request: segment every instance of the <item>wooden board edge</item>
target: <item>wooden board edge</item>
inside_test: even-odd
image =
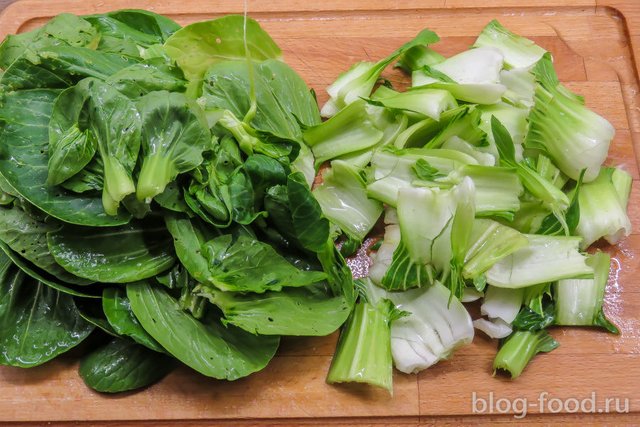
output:
[[[351,418],[340,417],[336,418],[318,418],[314,419],[296,418],[286,418],[280,419],[260,418],[237,420],[210,419],[192,420],[140,421],[75,421],[53,422],[47,423],[47,427],[76,427],[81,426],[104,427],[166,427],[170,426],[193,427],[205,425],[244,427],[287,427],[317,425],[337,427],[358,426],[429,426],[433,425],[444,426],[455,426],[466,425],[489,426],[505,424],[515,424],[531,426],[544,425],[555,425],[564,424],[585,426],[606,425],[632,425],[637,418],[632,412],[628,414],[530,414],[523,418],[514,418],[513,414],[493,415],[444,416],[371,417]],[[35,427],[43,424],[36,422],[2,423],[2,427]]]
[[[138,0],[134,2],[126,0],[112,0],[108,2],[97,0],[76,1],[72,0],[54,0],[46,3],[41,0],[18,0],[5,8],[0,14],[0,22],[6,23],[0,30],[0,40],[10,34],[15,34],[25,23],[34,19],[51,17],[65,9],[72,10],[77,14],[85,14],[102,13],[119,9],[145,9],[161,14],[175,13],[175,3],[170,1]],[[429,9],[444,8],[446,0],[423,0],[417,5],[413,0],[398,0],[391,2],[372,2],[368,0],[351,0],[347,2],[339,0],[326,0],[322,2],[310,2],[303,0],[271,0],[267,2],[258,0],[248,0],[248,11],[255,13],[264,13],[284,11],[292,11],[308,13],[334,11],[342,12],[370,10],[375,11]],[[215,4],[216,14],[242,13],[242,2],[235,0],[217,0]],[[203,14],[202,2],[198,0],[181,0],[179,14]]]
[[[257,0],[249,0],[249,10],[255,13],[263,13],[294,10],[298,12],[335,12],[366,11],[450,9],[487,9],[505,7],[532,9],[560,7],[569,8],[596,9],[596,0],[535,0],[524,4],[519,0],[490,0],[481,4],[465,0],[423,0],[418,3],[412,0],[402,0],[373,2],[369,0],[326,0],[320,3],[301,0],[272,0],[268,2]],[[0,21],[5,24],[0,30],[0,40],[7,35],[16,33],[24,23],[40,18],[49,18],[63,9],[72,10],[79,14],[101,13],[111,10],[131,8],[147,9],[163,14],[175,11],[175,4],[169,1],[136,0],[134,5],[128,0],[113,0],[106,2],[99,0],[54,0],[46,3],[41,0],[18,0],[5,8],[0,14]],[[241,12],[242,3],[236,0],[218,0],[214,6],[220,14]],[[202,3],[198,0],[183,0],[180,5],[180,14],[199,14],[203,12]],[[633,0],[618,0],[624,3]]]
[[[636,35],[640,35],[640,2],[633,0],[596,0],[596,8],[606,10],[613,16],[615,16],[626,21],[629,31],[629,35],[633,36]]]
[[[640,8],[634,6],[631,1],[621,2],[612,2],[606,1],[598,1],[598,6],[614,17],[622,19],[627,30],[630,42],[630,49],[632,53],[632,60],[637,79],[640,80],[640,75],[637,62],[640,57]],[[510,415],[496,417],[480,417],[474,416],[452,417],[422,417],[418,419],[413,417],[371,419],[362,419],[363,424],[407,425],[422,424],[428,425],[436,421],[456,425],[460,423],[471,423],[476,424],[485,423],[501,423],[514,420]],[[0,16],[0,21],[6,20],[12,24],[16,22],[15,33],[25,21],[43,16],[35,5],[41,5],[41,2],[33,0],[21,0],[10,5]],[[82,13],[93,13],[99,11],[98,5],[103,5],[103,2],[92,0],[72,4],[74,9],[82,5],[82,10],[86,7],[87,11]],[[353,425],[354,419],[321,419],[311,421],[329,425]],[[275,425],[274,420],[264,419],[248,420],[247,425],[262,425],[263,420],[266,425]],[[577,423],[584,420],[579,417],[563,414],[561,418],[562,422]],[[278,426],[283,421],[285,425],[289,422],[293,425],[304,425],[307,419],[278,420]],[[117,0],[107,4],[109,10],[118,5],[126,5],[125,1]],[[540,423],[553,421],[555,423],[559,422],[557,417],[549,418],[537,418]],[[620,416],[620,418],[614,418],[614,422],[631,422],[629,416]],[[33,16],[24,21],[24,10],[34,11]],[[222,425],[243,425],[235,421],[228,421]],[[328,10],[324,7],[335,2],[327,2],[317,10]],[[114,425],[123,426],[121,422],[105,423],[104,425]],[[282,1],[275,1],[270,6],[286,3]],[[0,39],[1,39],[6,28],[4,26],[0,31]],[[486,6],[467,6],[483,10]],[[364,8],[365,1],[355,1]],[[430,6],[419,5],[421,9],[430,9]],[[557,6],[565,6],[561,1],[556,1]],[[630,19],[634,13],[638,15],[637,19]],[[52,4],[69,3],[63,0]],[[212,419],[211,422],[218,424],[219,420]],[[187,0],[189,5],[198,3]],[[24,4],[30,5],[27,9],[23,9]],[[133,423],[130,425],[145,425],[141,423]],[[611,423],[612,419],[606,418],[606,422]],[[72,425],[70,422],[58,425]],[[190,425],[190,421],[185,421],[185,425]],[[162,13],[158,7],[154,8]],[[635,186],[639,181],[634,181]],[[188,10],[182,13],[190,13]],[[554,7],[550,3],[549,7]],[[229,2],[221,2],[226,4]]]
[[[547,8],[554,7],[591,9],[595,9],[596,5],[596,0],[529,0],[525,2],[521,0],[486,0],[481,3],[467,0],[446,0],[445,5],[446,8],[464,9],[481,9],[506,7],[523,8]]]

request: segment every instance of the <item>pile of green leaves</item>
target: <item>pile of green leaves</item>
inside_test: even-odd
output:
[[[315,336],[331,334],[345,322],[356,298],[351,273],[332,242],[329,223],[312,194],[313,157],[302,143],[302,130],[321,122],[315,97],[301,78],[282,61],[280,47],[252,20],[234,15],[181,27],[168,18],[148,12],[128,10],[90,16],[59,15],[37,30],[8,37],[0,46],[0,272],[0,364],[30,368],[49,361],[91,337],[80,365],[80,374],[89,386],[105,393],[141,388],[162,378],[178,361],[207,376],[231,381],[265,368],[277,350],[281,336]]]

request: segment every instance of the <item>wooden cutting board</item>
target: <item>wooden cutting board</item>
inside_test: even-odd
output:
[[[606,312],[621,331],[619,337],[593,330],[555,328],[552,333],[562,346],[550,354],[538,356],[517,381],[492,376],[491,365],[497,345],[479,333],[473,344],[458,351],[453,358],[417,375],[395,374],[394,397],[373,388],[326,385],[324,381],[337,337],[287,339],[273,362],[262,373],[231,383],[207,379],[185,368],[177,370],[160,383],[138,393],[104,396],[87,389],[77,375],[77,361],[69,356],[30,370],[0,367],[0,421],[100,422],[109,425],[199,424],[205,420],[234,425],[261,421],[270,424],[378,424],[487,423],[512,422],[529,423],[568,422],[582,425],[590,423],[634,423],[640,411],[640,199],[638,156],[640,152],[640,97],[638,93],[638,59],[640,55],[640,1],[530,0],[525,3],[518,0],[484,0],[481,8],[472,0],[328,0],[315,2],[300,0],[249,1],[249,11],[283,48],[286,61],[315,89],[321,105],[327,98],[324,88],[355,61],[380,59],[427,26],[443,38],[435,48],[447,56],[468,48],[484,25],[495,18],[512,30],[530,38],[553,53],[561,80],[572,90],[585,96],[587,105],[611,121],[617,131],[608,163],[625,167],[635,178],[629,210],[635,233],[610,251],[615,259],[606,298]],[[242,1],[182,1],[23,0],[8,7],[0,17],[0,36],[32,29],[60,12],[87,14],[125,8],[145,8],[171,17],[181,24],[242,11]],[[527,417],[521,420],[495,413],[516,397],[528,399]],[[596,400],[595,414],[574,414],[574,399],[591,398],[594,392]],[[480,399],[494,399],[494,414],[474,415],[474,392],[477,411],[483,408]],[[385,74],[393,83],[407,80],[392,69]],[[563,413],[551,414],[563,403],[555,399],[563,399],[568,407]],[[616,409],[623,410],[627,398],[630,414],[616,414]],[[613,400],[606,415],[605,399],[618,399],[618,409]]]

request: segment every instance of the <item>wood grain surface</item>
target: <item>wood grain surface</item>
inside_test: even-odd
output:
[[[14,2],[16,0],[0,0],[0,11],[1,11],[10,4]]]
[[[443,38],[435,48],[447,56],[468,48],[484,25],[495,17],[513,31],[529,37],[553,53],[560,78],[572,90],[585,96],[586,104],[611,121],[617,131],[607,164],[622,165],[635,177],[629,210],[634,234],[616,247],[602,246],[615,257],[605,302],[605,310],[622,333],[618,336],[577,328],[556,328],[551,332],[561,345],[555,352],[537,357],[517,381],[492,376],[491,365],[497,344],[478,333],[473,344],[459,350],[453,358],[417,375],[394,374],[394,395],[365,387],[325,385],[324,380],[336,342],[336,334],[323,338],[287,339],[273,362],[262,373],[231,383],[207,379],[183,367],[161,382],[139,393],[107,396],[90,391],[77,376],[77,361],[71,355],[30,370],[0,368],[0,421],[62,424],[81,422],[104,425],[198,425],[206,419],[224,425],[308,425],[423,425],[496,424],[512,422],[529,425],[555,423],[581,424],[633,424],[640,421],[640,176],[638,166],[640,147],[640,98],[638,94],[638,59],[640,55],[640,1],[529,0],[524,8],[521,0],[484,0],[481,7],[473,0],[370,0],[309,2],[302,0],[249,1],[249,11],[282,47],[286,61],[315,89],[321,104],[328,98],[324,88],[354,62],[381,58],[427,26]],[[23,0],[8,7],[0,17],[0,36],[32,29],[59,12],[86,14],[122,8],[144,8],[168,15],[183,24],[241,10],[242,2],[233,0],[206,2],[195,0],[169,1]],[[474,415],[473,394],[481,398],[529,399],[526,418],[515,420],[512,414]],[[595,414],[550,413],[555,407],[539,407],[540,395],[548,400],[590,398],[594,392],[597,399]],[[630,414],[604,413],[606,398],[628,399]],[[390,70],[384,75],[397,84],[407,81],[399,72]]]

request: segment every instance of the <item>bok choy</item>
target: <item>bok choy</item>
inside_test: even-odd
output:
[[[60,15],[34,31],[5,38],[0,49],[0,364],[26,368],[40,365],[76,347],[81,359],[79,372],[88,387],[107,394],[147,387],[168,374],[179,362],[210,378],[233,381],[267,368],[284,337],[324,337],[340,330],[336,351],[326,379],[328,383],[363,382],[393,392],[393,369],[414,374],[452,357],[457,349],[472,342],[475,328],[502,341],[493,368],[519,377],[535,355],[558,347],[549,329],[559,326],[596,326],[617,334],[603,307],[611,259],[605,250],[587,254],[588,247],[602,238],[614,245],[632,232],[628,213],[633,175],[605,162],[615,129],[558,81],[550,52],[492,20],[469,49],[448,57],[437,52],[438,36],[427,28],[381,59],[356,63],[327,87],[323,108],[301,76],[284,61],[280,47],[255,20],[235,14],[182,26],[153,12],[126,10],[88,16]],[[386,69],[394,63],[406,73],[401,79],[387,79]],[[352,253],[371,262],[358,271],[350,269]],[[475,301],[480,307],[478,319],[466,305]]]

